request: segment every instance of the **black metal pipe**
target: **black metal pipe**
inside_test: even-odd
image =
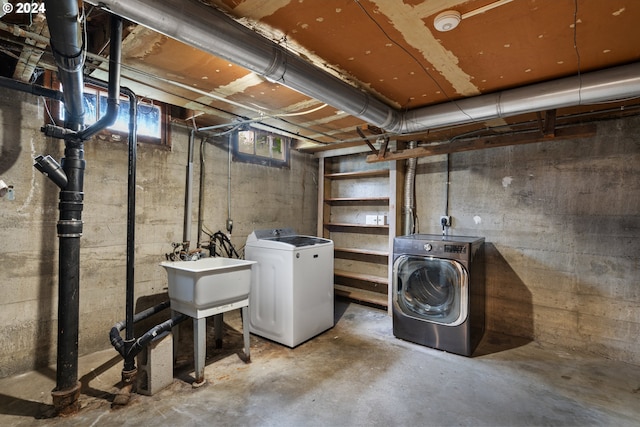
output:
[[[59,264],[57,354],[56,386],[52,393],[56,412],[63,414],[75,413],[79,408],[78,397],[79,393],[78,372],[78,335],[79,313],[79,277],[80,239],[83,229],[82,215],[83,203],[83,181],[85,165],[82,143],[77,145],[67,142],[65,148],[65,156],[62,160],[62,167],[67,177],[67,184],[59,195],[59,209],[60,213],[57,228],[59,243]]]
[[[134,329],[135,269],[135,217],[137,150],[137,97],[133,91],[125,87],[120,87],[120,93],[128,97],[129,101],[129,113],[128,162],[127,223],[126,275],[125,326],[126,327],[124,347],[132,347],[134,340]],[[135,360],[132,358],[125,358],[123,370],[127,372],[135,371]],[[87,82],[100,87],[106,87],[105,83],[95,78],[87,77]],[[124,350],[121,353],[123,356],[129,352]]]
[[[54,407],[58,414],[71,414],[79,411],[78,352],[79,284],[79,270],[80,238],[82,232],[83,182],[85,164],[82,140],[65,140],[65,157],[62,162],[62,169],[68,180],[59,196],[59,220],[57,226],[59,246],[58,329],[56,386],[52,392]],[[73,0],[45,0],[47,22],[51,33],[50,44],[59,72],[59,76],[64,88],[65,126],[69,131],[59,133],[72,136],[84,125],[83,86],[82,64],[84,59],[78,20],[79,11],[77,1]]]
[[[193,154],[195,135],[195,128],[190,131],[188,147],[186,172],[185,195],[184,221],[183,230],[183,242],[187,243],[187,247],[184,249],[188,252],[189,248],[188,244],[190,243],[191,235],[192,196],[193,190]]]
[[[78,132],[78,138],[82,140],[86,140],[101,130],[111,125],[116,121],[119,109],[121,57],[121,46],[123,26],[121,18],[111,14],[110,25],[110,45],[109,68],[109,82],[107,104],[107,111],[105,115],[92,125],[85,129]]]
[[[63,93],[59,91],[33,84],[26,83],[14,80],[6,77],[0,76],[0,86],[7,88],[24,92],[32,94],[37,96],[41,96],[59,101],[63,101]]]
[[[134,339],[134,322],[135,276],[134,272],[135,264],[135,222],[136,190],[137,140],[137,100],[132,91],[129,95],[129,112],[130,116],[129,127],[128,173],[128,191],[127,214],[127,246],[126,297],[126,301],[125,312],[127,324],[125,333],[126,341],[125,348],[129,355]],[[123,371],[132,372],[135,368],[135,360],[133,356],[125,357]]]
[[[81,38],[78,3],[76,0],[45,0],[47,24],[50,34],[50,44],[52,52],[59,70],[58,74],[64,89],[65,123],[65,128],[77,131],[81,129],[84,124],[83,85],[83,79],[82,68],[84,64],[84,45]]]
[[[67,183],[60,191],[59,201],[59,220],[57,226],[59,241],[58,332],[56,387],[52,392],[55,411],[63,416],[79,411],[78,353],[80,249],[80,240],[83,230],[82,214],[83,206],[83,185],[85,165],[83,141],[98,131],[116,121],[119,102],[110,101],[108,117],[100,120],[86,132],[82,131],[84,111],[83,104],[83,92],[84,80],[82,72],[83,52],[78,39],[78,4],[76,0],[50,0],[45,3],[51,36],[51,45],[64,89],[66,117],[64,129],[51,126],[43,128],[44,134],[65,139],[65,152],[61,164]],[[122,18],[111,15],[111,55],[109,91],[110,96],[115,93],[116,101],[119,93],[120,49],[122,34]]]
[[[204,136],[201,140],[199,153],[200,159],[199,187],[198,203],[197,244],[197,248],[200,248],[202,245],[202,233],[204,214],[204,198],[205,176],[205,147],[206,139]]]
[[[170,319],[149,329],[146,333],[136,340],[134,344],[125,356],[133,358],[153,340],[157,336],[165,332],[170,330],[175,326],[184,321],[190,318],[189,316],[175,311],[175,315]]]
[[[155,306],[149,308],[133,316],[131,322],[129,319],[117,323],[111,328],[109,336],[110,336],[110,341],[115,350],[124,358],[125,356],[130,350],[125,348],[125,343],[120,335],[120,333],[127,325],[136,323],[170,307],[170,301],[167,300]]]

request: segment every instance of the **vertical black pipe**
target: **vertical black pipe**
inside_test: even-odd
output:
[[[200,163],[199,186],[198,213],[197,248],[200,248],[202,244],[202,234],[204,211],[204,195],[205,173],[205,148],[206,138],[203,137],[201,140],[199,153],[200,157]]]
[[[78,334],[79,312],[79,274],[80,240],[83,230],[82,214],[83,206],[83,179],[85,166],[84,151],[81,143],[75,144],[67,142],[65,150],[65,156],[62,160],[62,167],[68,179],[67,186],[60,192],[59,201],[60,218],[57,225],[59,241],[59,274],[58,327],[56,386],[53,392],[54,404],[59,413],[74,413],[80,408],[77,400],[79,392],[78,373]]]
[[[120,87],[120,93],[127,96],[129,101],[129,122],[128,127],[129,131],[128,142],[128,176],[127,229],[126,270],[126,284],[125,321],[124,325],[125,337],[121,353],[124,359],[124,365],[122,374],[123,382],[127,383],[132,380],[136,372],[135,361],[135,355],[131,350],[135,343],[134,328],[135,319],[134,312],[135,290],[135,225],[136,183],[137,149],[137,97],[133,91],[125,87]],[[100,87],[107,87],[104,82],[87,76],[87,82]],[[118,338],[121,329],[117,329]]]
[[[65,138],[65,156],[61,162],[63,171],[67,178],[67,185],[60,191],[59,204],[60,218],[57,225],[59,241],[59,277],[58,332],[56,387],[52,392],[54,407],[58,414],[67,415],[79,411],[78,353],[80,248],[80,240],[83,230],[82,214],[83,206],[83,182],[85,166],[83,142],[101,129],[114,123],[118,113],[120,87],[119,83],[122,24],[120,17],[111,16],[111,41],[109,75],[109,94],[107,114],[95,124],[89,128],[82,130],[84,113],[82,102],[83,77],[80,66],[76,66],[77,56],[70,55],[79,47],[72,45],[78,25],[78,9],[76,0],[46,2],[48,23],[50,27],[52,46],[64,88],[65,106],[68,115],[64,126],[72,131],[57,130],[49,126],[44,128],[46,134]],[[55,20],[63,20],[65,25],[60,25]],[[73,111],[79,107],[81,111]]]
[[[191,227],[192,201],[193,173],[193,156],[195,133],[195,129],[191,129],[189,137],[188,150],[188,157],[186,169],[185,199],[184,221],[183,234],[183,242],[190,243]],[[188,246],[184,249],[188,251],[189,247]]]
[[[83,140],[88,139],[101,130],[111,125],[116,121],[119,109],[120,95],[121,48],[122,34],[122,18],[112,15],[110,21],[110,41],[109,64],[109,81],[107,103],[107,111],[105,115],[92,125],[78,133],[78,137]]]
[[[129,102],[129,128],[128,185],[127,224],[127,262],[126,285],[126,314],[125,351],[127,355],[124,360],[123,377],[126,378],[126,373],[135,371],[135,360],[130,349],[135,344],[134,329],[134,303],[135,277],[134,272],[135,250],[135,225],[136,181],[137,135],[137,101],[134,93],[128,90]]]
[[[84,89],[82,69],[84,64],[84,54],[79,23],[79,12],[77,0],[45,0],[47,23],[50,35],[50,46],[57,65],[59,69],[59,76],[64,89],[65,123],[65,128],[77,131],[81,129],[84,123],[83,87]]]
[[[128,89],[120,87],[121,50],[122,28],[122,19],[112,14],[111,19],[110,52],[109,81],[108,85],[107,114],[92,126],[79,133],[81,138],[88,138],[107,126],[111,125],[117,117],[119,106],[119,100],[121,91],[129,97],[129,140],[128,163],[128,199],[127,208],[126,293],[125,311],[126,318],[125,323],[126,327],[124,347],[125,354],[129,354],[129,350],[134,344],[134,309],[135,269],[134,264],[135,260],[135,201],[137,142],[137,100],[135,94]],[[122,377],[124,383],[129,383],[135,377],[135,358],[131,357],[125,357]],[[101,82],[88,78],[87,80],[102,86]]]
[[[58,330],[56,386],[52,392],[53,401],[56,412],[60,414],[72,414],[79,410],[78,353],[79,279],[80,237],[82,233],[83,181],[85,165],[82,139],[65,140],[65,156],[62,160],[62,168],[67,177],[67,184],[61,191],[59,197],[59,220],[57,226],[59,241]],[[59,69],[59,76],[64,88],[65,128],[78,132],[84,126],[83,83],[82,65],[84,59],[78,19],[79,13],[77,0],[48,0],[45,2],[47,22],[49,28],[51,49]]]

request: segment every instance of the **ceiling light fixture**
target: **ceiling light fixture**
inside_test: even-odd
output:
[[[439,13],[434,20],[434,25],[435,29],[441,32],[444,32],[452,30],[458,26],[462,19],[468,18],[485,12],[511,2],[512,0],[499,0],[474,10],[461,14],[454,10],[449,10]]]
[[[452,10],[448,10],[440,13],[435,17],[434,21],[434,25],[435,29],[441,32],[444,32],[452,30],[458,26],[462,18],[460,13],[456,11]]]

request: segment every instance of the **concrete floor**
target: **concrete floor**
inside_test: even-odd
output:
[[[227,329],[222,350],[209,348],[205,375],[209,382],[199,388],[192,388],[193,373],[188,326],[181,334],[181,344],[184,348],[178,356],[174,382],[167,388],[152,396],[134,394],[129,404],[118,409],[111,409],[122,367],[121,358],[111,349],[80,358],[80,371],[82,388],[80,413],[68,418],[51,418],[51,391],[55,384],[55,369],[33,372],[0,380],[0,426],[178,426],[241,425],[264,426],[445,426],[449,425],[490,426],[583,426],[590,425],[623,426],[640,425],[640,367],[580,354],[576,354],[494,335],[486,335],[472,359],[404,342],[393,337],[391,318],[382,311],[338,300],[336,304],[336,327],[292,350],[252,335],[252,363],[244,364],[237,355],[242,347],[240,311],[225,314]]]

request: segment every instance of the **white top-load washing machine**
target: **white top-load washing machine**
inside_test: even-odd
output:
[[[256,230],[248,236],[245,248],[245,260],[258,261],[252,270],[249,310],[250,314],[249,325],[252,333],[288,346],[294,347],[334,326],[334,246],[331,240],[311,236],[297,235],[293,229]]]

